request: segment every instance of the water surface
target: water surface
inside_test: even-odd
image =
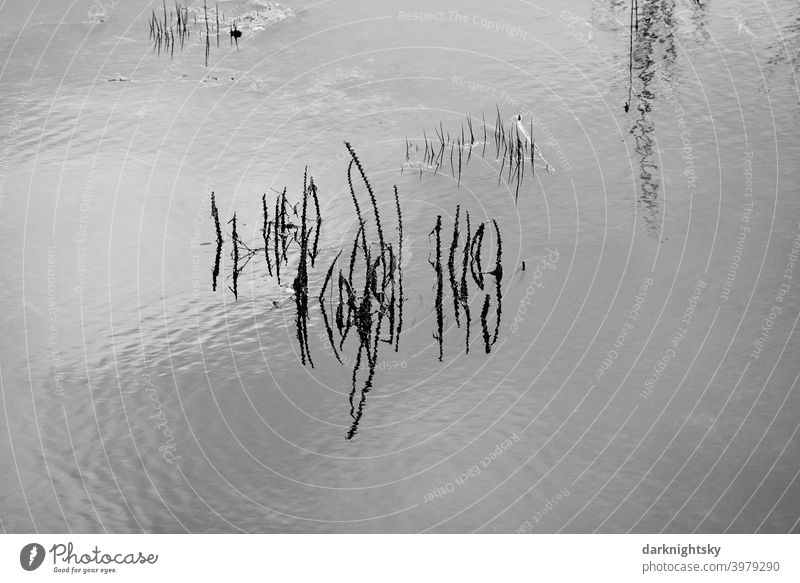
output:
[[[2,401],[0,523],[5,531],[86,532],[786,532],[798,530],[798,279],[800,143],[797,73],[800,24],[794,2],[642,1],[630,67],[629,5],[619,0],[560,2],[294,2],[289,18],[211,47],[208,67],[197,35],[171,57],[154,53],[147,31],[153,2],[41,1],[0,7],[0,128],[1,306],[0,374]],[[397,353],[383,348],[358,434],[349,441],[351,371],[324,352],[319,318],[310,322],[314,369],[300,365],[292,300],[255,258],[243,272],[237,302],[224,283],[211,292],[214,231],[209,215],[212,190],[224,222],[236,212],[244,241],[260,237],[262,194],[285,188],[296,200],[306,165],[319,187],[325,220],[321,254],[324,266],[352,239],[356,221],[347,187],[345,139],[354,144],[387,213],[398,185],[406,230],[406,328]],[[443,363],[437,359],[430,232],[438,214],[450,226],[457,204],[478,222],[496,218],[503,231],[503,317],[498,343],[487,356],[478,335],[468,356],[451,313],[446,314]],[[401,172],[406,144],[441,125],[456,134],[468,115],[493,121],[498,106],[505,121],[521,114],[555,171],[527,177],[517,203],[492,157],[470,160],[459,183],[446,173]],[[256,9],[245,2],[223,2],[228,13]],[[318,287],[325,272],[317,268],[310,277]],[[232,270],[226,247],[223,277]]]

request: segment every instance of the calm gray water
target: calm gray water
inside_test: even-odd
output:
[[[211,46],[208,69],[199,33],[171,56],[155,53],[148,37],[151,1],[0,2],[0,241],[2,248],[0,371],[0,524],[6,532],[787,532],[800,530],[799,363],[800,131],[800,18],[795,1],[641,0],[629,108],[629,4],[622,1],[293,2],[291,15],[260,30],[246,29],[236,49],[225,35]],[[296,201],[306,164],[319,188],[325,219],[320,247],[324,266],[353,238],[355,219],[347,187],[345,139],[356,147],[386,215],[392,215],[392,184],[399,188],[405,226],[405,326],[398,353],[383,347],[357,434],[349,441],[351,372],[325,352],[318,317],[309,322],[314,369],[300,365],[292,300],[256,257],[244,268],[235,302],[227,279],[212,293],[213,240],[209,193],[214,190],[223,223],[237,213],[242,240],[259,241],[262,193],[285,187]],[[429,233],[440,214],[449,230],[457,203],[478,222],[496,218],[503,231],[503,312],[497,344],[485,355],[478,327],[469,355],[464,353],[464,333],[446,311],[443,362],[438,362]],[[456,135],[468,114],[494,122],[498,106],[505,122],[520,114],[555,171],[526,177],[517,204],[493,157],[473,158],[460,177],[402,170],[406,137],[418,143],[440,125]],[[220,3],[230,15],[257,8],[242,1]],[[221,278],[231,274],[230,247],[224,248]],[[309,276],[317,290],[325,271],[319,266]]]

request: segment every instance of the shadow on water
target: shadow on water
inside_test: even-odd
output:
[[[788,67],[792,73],[788,77],[788,84],[794,94],[798,105],[800,105],[800,95],[797,91],[797,76],[800,71],[800,15],[780,30],[779,41],[774,42],[767,47],[771,54],[765,66],[767,72],[762,81],[762,92],[766,94],[768,79],[777,72]],[[743,34],[750,34],[742,18],[739,22],[740,30],[747,31]]]
[[[789,65],[795,73],[799,72],[800,66],[800,14],[793,21],[781,29],[779,37],[780,41],[770,44],[768,48],[773,53],[767,62],[767,68],[771,68],[780,64]]]
[[[662,175],[658,160],[658,151],[654,125],[651,115],[654,100],[672,90],[678,75],[678,49],[686,50],[688,44],[681,41],[683,36],[702,41],[708,36],[705,30],[705,6],[693,1],[677,10],[675,0],[630,0],[629,39],[629,72],[628,99],[622,108],[633,117],[629,132],[633,137],[638,169],[638,201],[644,210],[642,214],[647,233],[657,238],[661,227],[662,215],[660,199]],[[608,10],[618,12],[620,2],[611,1]]]

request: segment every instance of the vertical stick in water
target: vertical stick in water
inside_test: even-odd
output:
[[[404,301],[403,288],[402,263],[403,243],[403,229],[401,211],[397,186],[394,184],[394,194],[396,209],[398,220],[398,231],[399,235],[397,268],[398,278],[399,297],[398,302],[398,322],[395,340],[395,351],[399,351],[399,340],[402,329],[403,317],[403,305]]]
[[[459,295],[460,301],[465,314],[466,332],[465,342],[467,355],[469,353],[470,325],[470,319],[469,298],[467,282],[467,273],[470,256],[471,234],[471,229],[469,212],[466,210],[466,236],[463,249],[462,268]]]
[[[450,156],[451,176],[455,178],[455,172],[453,162],[453,152],[455,141],[455,140],[452,141],[450,145],[451,147],[450,152]]]
[[[443,278],[441,260],[441,215],[437,215],[437,220],[436,225],[432,234],[435,234],[436,244],[436,260],[435,267],[437,281],[436,286],[436,291],[435,306],[437,317],[437,331],[434,337],[438,342],[439,350],[439,361],[443,361],[443,308],[442,304],[443,288]]]
[[[341,268],[339,271],[337,284],[338,292],[338,301],[336,309],[335,320],[339,336],[342,337],[344,326],[343,293],[344,277]]]
[[[470,264],[470,269],[474,280],[482,291],[484,288],[483,274],[481,264],[481,258],[483,235],[484,237],[485,224],[481,223],[477,229],[470,245],[470,253],[471,257]]]
[[[239,274],[238,265],[239,254],[238,247],[238,238],[237,229],[236,214],[234,213],[232,220],[232,226],[233,256],[233,288],[228,287],[233,293],[236,300],[238,300],[238,272]]]
[[[337,263],[342,251],[340,250],[329,267],[322,287],[319,294],[318,298],[326,330],[331,347],[337,360],[342,363],[340,356],[336,348],[333,336],[333,332],[328,321],[324,295],[332,276],[333,270]]]
[[[212,190],[211,195],[211,215],[214,220],[217,240],[215,263],[212,272],[212,291],[216,291],[217,283],[219,272],[223,239],[220,224],[218,210],[215,203],[215,194]]]
[[[269,275],[272,276],[272,269],[269,251],[270,225],[268,218],[268,210],[266,200],[266,192],[262,196],[262,204],[263,218],[262,235],[264,243],[264,251]]]
[[[281,285],[280,272],[280,257],[281,241],[279,233],[279,226],[281,218],[280,209],[280,197],[276,197],[275,202],[275,214],[273,223],[274,229],[274,249],[275,269],[278,285]]]
[[[309,349],[307,326],[308,312],[308,282],[307,269],[308,239],[309,235],[306,222],[307,218],[308,189],[306,184],[307,166],[304,175],[304,185],[300,226],[300,250],[297,274],[293,284],[297,309],[297,320],[298,332],[302,345],[301,356],[304,365],[306,358],[313,369],[314,366]]]
[[[186,24],[183,9],[180,5],[180,3],[176,1],[176,9],[178,20],[178,28],[179,36],[180,40],[181,50],[182,51],[184,47],[184,43],[186,28]]]
[[[359,222],[359,230],[362,240],[362,246],[366,253],[366,245],[365,224],[360,211],[360,206],[356,195],[354,189],[352,181],[352,169],[354,162],[352,159],[348,165],[347,177],[349,189],[351,194],[351,198],[355,207],[357,218]],[[352,284],[352,277],[350,281]]]
[[[312,195],[315,208],[316,226],[315,236],[310,258],[311,258],[311,266],[314,267],[316,258],[318,254],[318,246],[322,223],[322,219],[321,215],[317,188],[312,177],[309,187]]]
[[[373,190],[369,182],[362,166],[352,146],[348,142],[344,142],[347,148],[352,157],[366,187],[372,204],[376,222],[376,226],[379,238],[381,253],[383,253],[385,246],[382,228],[376,200]]]
[[[358,230],[353,240],[353,245],[350,258],[348,276],[344,281],[348,299],[347,304],[347,312],[345,328],[340,340],[340,348],[342,347],[352,325],[353,321],[353,315],[356,311],[355,300],[355,295],[353,291],[354,285],[353,278],[358,249],[359,249],[359,238],[363,240],[363,223],[360,223]],[[362,249],[365,255],[368,253],[364,242]]]
[[[634,27],[639,25],[634,23],[635,17],[638,24],[638,17],[633,16],[637,11],[636,0],[631,0],[630,22],[629,43],[629,86],[628,99],[624,106],[625,113],[629,111],[632,98],[632,82],[633,74],[632,76],[633,47]]]
[[[452,296],[453,296],[454,312],[457,326],[460,327],[460,312],[459,308],[460,298],[459,288],[456,280],[455,271],[455,253],[458,246],[459,238],[459,223],[460,205],[457,205],[454,222],[453,235],[449,251],[448,262],[448,273]]]
[[[209,29],[207,10],[206,0],[204,0],[204,15],[206,28],[205,57],[205,66],[208,67],[208,60],[210,52]]]
[[[353,422],[344,439],[350,440],[356,435],[363,413],[367,394],[372,388],[375,371],[374,353],[372,361],[369,359],[370,355],[370,349],[367,345],[365,348],[368,358],[368,375],[361,390],[361,397],[357,409],[355,409],[352,399],[355,393],[356,374],[359,367],[354,368],[353,375],[353,391],[351,394],[351,415],[353,418]],[[360,346],[357,361],[357,366],[360,362],[361,351],[362,349]]]
[[[302,232],[300,244],[301,248],[297,273],[293,282],[293,286],[296,309],[296,323],[298,340],[301,347],[301,361],[304,366],[307,360],[311,367],[314,367],[310,352],[308,340],[307,322],[308,318],[308,285],[306,265],[306,257],[308,241],[306,232]]]
[[[498,174],[498,185],[500,184],[502,177],[504,167],[506,159],[505,158],[505,151],[504,151],[501,158],[501,166],[500,170]]]
[[[515,163],[515,153],[517,138],[516,134],[517,132],[517,127],[515,123],[510,129],[509,134],[509,138],[508,142],[509,148],[509,161],[508,176],[507,181],[510,186],[512,174],[512,168]]]
[[[495,267],[492,273],[495,279],[496,309],[496,320],[494,332],[491,344],[494,345],[497,341],[498,337],[502,311],[502,300],[501,283],[503,274],[502,259],[502,242],[499,227],[495,219],[492,219],[495,231],[497,242],[497,248],[495,262]]]
[[[348,278],[347,280],[351,287],[353,286],[353,278],[358,249],[359,249],[359,238],[363,233],[363,223],[359,228],[355,236],[351,253],[349,267]],[[363,252],[366,253],[367,251],[365,246],[361,246]]]
[[[482,155],[481,153],[482,160],[484,157],[486,146],[487,137],[486,128],[485,116],[483,112],[482,113],[483,135]]]
[[[360,367],[362,353],[364,349],[364,345],[360,343],[352,372],[352,389],[349,395],[350,413],[351,418],[356,419],[356,409],[354,400],[356,391],[357,379],[357,374]],[[355,431],[351,430],[354,435]]]
[[[500,152],[500,129],[502,121],[500,115],[499,108],[496,104],[496,108],[497,114],[495,124],[495,141],[496,155],[496,159],[499,158]]]
[[[490,336],[488,329],[488,324],[487,319],[488,313],[490,306],[490,298],[489,294],[486,294],[484,300],[483,307],[481,313],[481,323],[485,350],[486,354],[489,354],[491,349]]]
[[[460,187],[460,182],[462,163],[462,156],[463,142],[459,142],[458,153],[459,151],[458,160],[458,170],[457,187]]]
[[[281,195],[281,208],[280,213],[281,219],[281,236],[282,258],[284,265],[288,266],[288,258],[287,254],[289,242],[289,236],[287,232],[288,228],[286,218],[286,208],[287,206],[286,189],[285,187]]]
[[[444,132],[443,127],[441,120],[440,121],[440,139],[441,141],[440,145],[440,149],[436,166],[437,171],[443,162],[443,157],[445,153],[446,149],[446,145]],[[449,135],[448,140],[449,142]]]
[[[523,179],[524,173],[524,161],[522,144],[517,134],[516,155],[516,162],[517,170],[515,196],[515,204],[517,204],[518,200],[519,191],[520,185]]]
[[[305,165],[303,180],[302,208],[301,219],[301,240],[305,238],[306,230],[307,229],[306,222],[307,211],[308,189],[308,169]]]
[[[345,341],[353,324],[353,319],[352,315],[355,309],[355,298],[352,288],[347,279],[342,276],[340,271],[340,283],[343,287],[346,293],[347,315],[342,320],[344,329],[340,334],[339,348],[342,350]]]
[[[530,125],[530,161],[532,176],[535,176],[535,167],[534,163],[535,149],[535,143],[533,129],[533,117],[532,115]]]

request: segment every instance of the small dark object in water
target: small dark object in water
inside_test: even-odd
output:
[[[235,42],[238,51],[238,39],[242,36],[242,32],[238,29],[236,21],[234,21],[231,27],[230,34],[231,39],[232,43]]]
[[[627,114],[628,111],[629,113],[630,105],[627,101],[624,105],[624,110]]]
[[[526,267],[525,261],[522,261],[521,271],[525,271]]]

